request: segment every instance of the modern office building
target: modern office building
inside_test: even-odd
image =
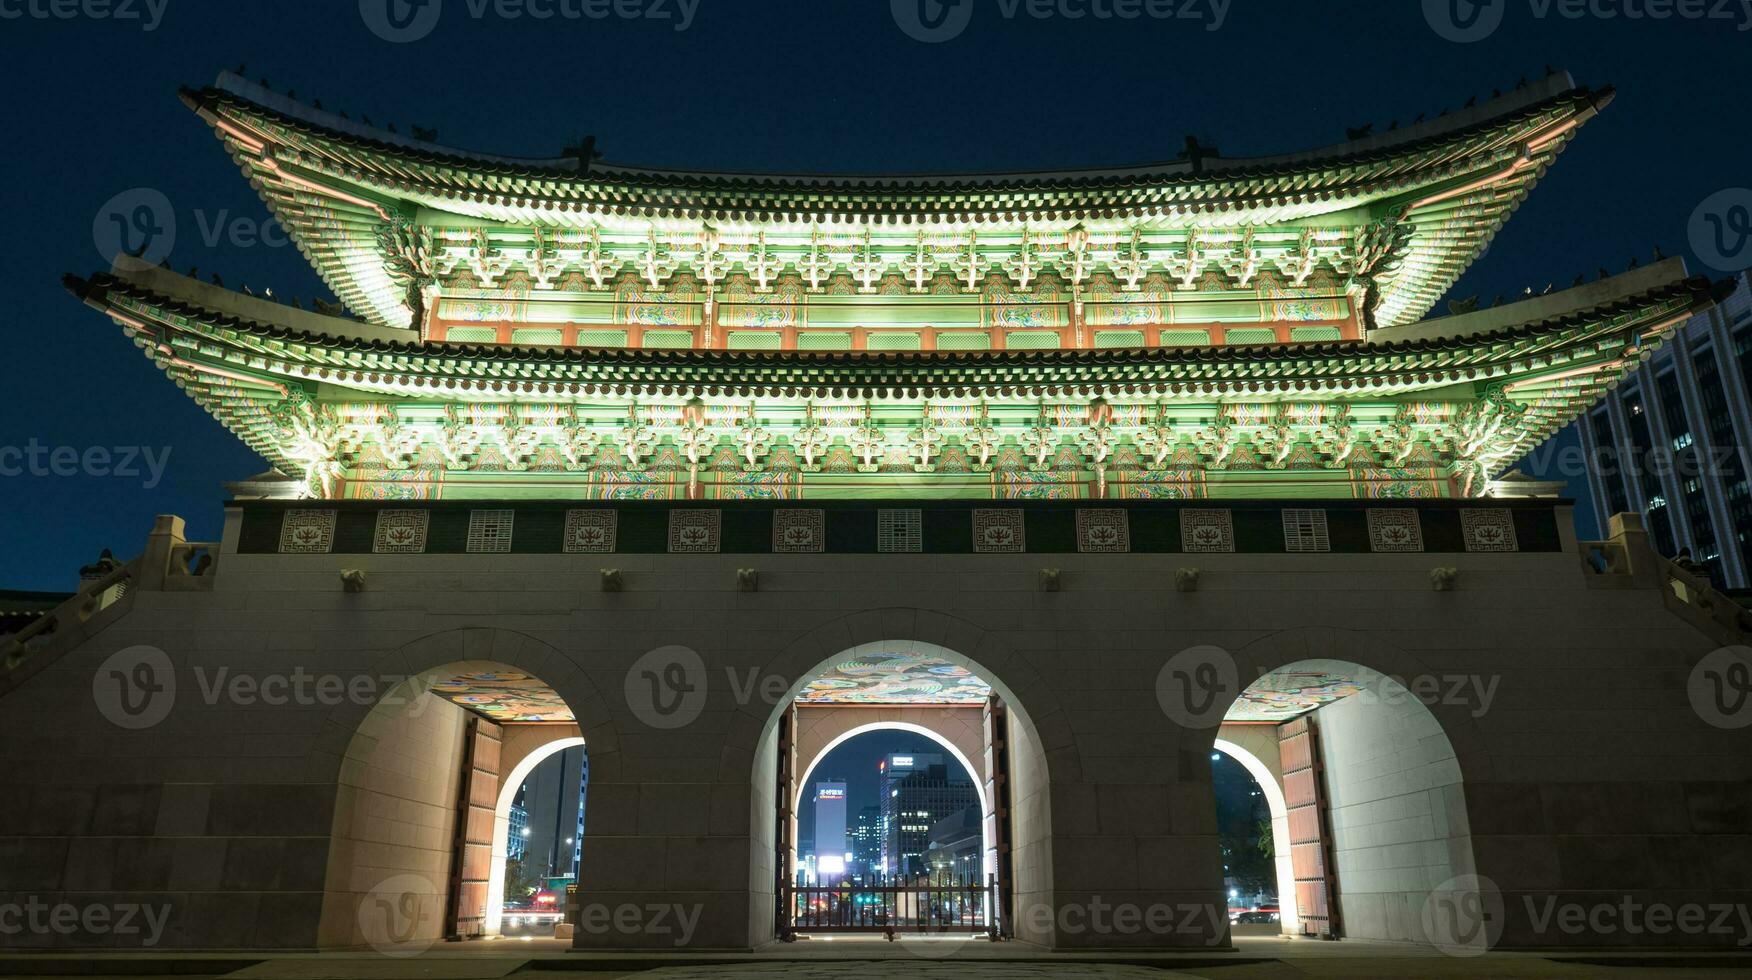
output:
[[[929,870],[926,856],[930,845],[929,837],[932,826],[947,817],[977,803],[976,789],[965,777],[952,779],[947,767],[939,762],[924,766],[907,765],[905,773],[896,778],[890,778],[888,795],[883,800],[886,837],[885,858],[890,871],[909,876],[923,874]],[[901,757],[890,756],[887,773],[894,773],[894,760]]]
[[[981,880],[983,847],[982,815],[978,805],[971,805],[948,815],[932,824],[927,834],[927,848],[926,861],[934,880],[977,882]]]
[[[814,839],[817,874],[827,881],[835,881],[847,871],[847,857],[850,851],[847,835],[846,802],[847,785],[843,780],[818,781],[815,786],[815,832]]]
[[[849,832],[849,844],[853,857],[852,866],[848,870],[856,877],[867,878],[881,869],[884,837],[883,833],[882,810],[881,806],[864,806],[859,810],[854,823]]]
[[[524,790],[530,830],[526,851],[546,868],[549,877],[575,877],[581,857],[584,828],[585,801],[588,787],[588,764],[584,746],[574,746],[555,754],[531,773]]]
[[[1717,586],[1746,588],[1752,571],[1752,371],[1752,276],[1741,272],[1738,289],[1718,306],[1693,316],[1633,374],[1575,423],[1584,449],[1592,506],[1602,526],[1613,513],[1641,513],[1655,548],[1669,558],[1688,548],[1694,559],[1708,568]]]
[[[509,829],[507,840],[507,859],[521,861],[527,851],[529,831],[528,810],[521,802],[515,802],[508,811]],[[520,793],[519,800],[523,798]]]

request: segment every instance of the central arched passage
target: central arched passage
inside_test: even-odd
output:
[[[890,931],[904,938],[930,934],[1017,934],[1017,895],[1035,895],[1049,888],[1050,871],[1046,765],[1037,732],[1001,677],[940,644],[899,640],[858,645],[809,668],[774,709],[756,756],[754,777],[755,875],[770,882],[765,898],[772,910],[771,937],[788,938],[805,929]],[[892,756],[884,760],[882,792],[892,796],[882,819],[904,821],[915,836],[927,826],[947,837],[960,798],[944,787],[944,772],[965,770],[973,778],[978,816],[978,859],[946,866],[978,869],[945,876],[941,862],[933,870],[888,854],[882,866],[888,873],[877,889],[826,896],[811,889],[811,872],[799,858],[797,814],[818,761],[847,740],[885,730],[922,734],[943,751],[935,773],[920,760]],[[881,906],[881,916],[824,917],[809,910],[838,902]]]
[[[805,840],[806,827],[801,818],[823,778],[844,777],[847,773],[823,771],[823,763],[841,746],[861,737],[883,732],[912,734],[927,740],[942,756],[949,778],[966,777],[978,806],[980,835],[978,869],[957,868],[959,875],[981,880],[997,872],[991,860],[997,845],[992,836],[996,822],[985,818],[995,812],[990,795],[981,728],[983,705],[962,707],[914,708],[856,708],[816,707],[799,709],[798,759],[803,760],[791,812],[797,814],[793,840]],[[825,880],[832,871],[816,863],[817,880]],[[860,812],[848,802],[845,817],[854,821]],[[884,867],[862,870],[882,874],[903,869]],[[882,801],[876,799],[864,807],[880,810]],[[896,716],[891,720],[869,720],[872,715]],[[942,820],[956,815],[943,814]]]

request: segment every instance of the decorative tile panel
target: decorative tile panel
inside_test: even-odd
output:
[[[380,554],[423,554],[427,546],[430,512],[422,509],[389,509],[378,512],[373,543],[373,552]]]
[[[1480,509],[1467,509],[1460,511],[1462,531],[1465,548],[1469,552],[1511,552],[1519,550],[1511,512],[1503,508],[1484,508]]]
[[[796,508],[782,508],[773,511],[773,534],[772,549],[774,553],[819,553],[825,551],[825,512],[820,509]]]
[[[1371,551],[1378,553],[1409,552],[1424,552],[1424,544],[1418,511],[1410,508],[1369,508],[1367,515]]]
[[[1130,551],[1129,517],[1128,512],[1122,509],[1104,508],[1100,509],[1078,509],[1076,513],[1077,545],[1080,553],[1122,553]]]
[[[280,553],[330,553],[333,546],[337,512],[331,509],[318,510],[294,509],[285,511],[282,520],[279,548]]]
[[[721,546],[721,511],[714,509],[676,509],[669,514],[668,552],[673,553],[718,553]]]
[[[1182,550],[1189,553],[1230,553],[1235,551],[1235,541],[1231,512],[1226,509],[1182,509],[1180,515]]]
[[[1019,553],[1025,551],[1025,534],[1023,512],[1015,509],[975,509],[973,513],[973,548],[976,553]]]
[[[618,511],[606,509],[576,509],[567,511],[563,542],[563,552],[572,554],[589,553],[613,553],[616,547],[618,524]]]
[[[1286,552],[1327,552],[1331,550],[1327,515],[1324,509],[1297,509],[1284,509],[1281,515]]]
[[[921,511],[916,509],[883,509],[878,512],[877,530],[878,548],[879,553],[922,553],[922,526]]]
[[[512,544],[514,527],[515,511],[507,509],[492,510],[474,510],[470,512],[466,548],[467,553],[510,553]]]

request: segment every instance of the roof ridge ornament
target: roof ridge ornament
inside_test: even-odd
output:
[[[576,162],[578,176],[589,176],[594,162],[601,159],[603,154],[597,150],[597,137],[592,134],[585,136],[575,144],[563,149],[562,154]]]
[[[1206,170],[1206,160],[1220,158],[1220,151],[1217,147],[1203,145],[1197,136],[1188,134],[1185,138],[1185,149],[1178,155],[1178,159],[1188,161],[1192,174],[1203,174]]]

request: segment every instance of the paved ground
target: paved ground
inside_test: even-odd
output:
[[[1360,942],[1322,943],[1267,937],[1237,937],[1237,950],[1194,954],[1141,954],[1105,964],[1080,955],[1046,953],[1023,944],[918,940],[891,943],[870,939],[798,942],[761,953],[690,957],[569,953],[557,942],[503,942],[440,946],[418,956],[391,957],[356,954],[311,954],[274,956],[162,954],[0,956],[0,977],[221,977],[234,980],[494,980],[498,978],[613,980],[636,977],[642,980],[760,980],[885,980],[904,977],[925,980],[1169,980],[1191,976],[1208,980],[1420,980],[1452,977],[1473,980],[1646,980],[1669,977],[1752,978],[1752,951],[1740,954],[1616,953],[1598,955],[1505,953],[1461,959],[1398,945]]]

